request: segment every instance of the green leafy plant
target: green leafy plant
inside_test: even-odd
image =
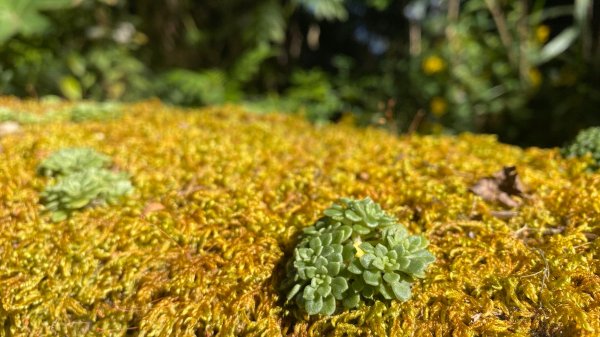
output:
[[[217,70],[209,70],[201,72],[196,72],[183,69],[174,69],[163,75],[157,83],[156,92],[160,98],[172,104],[187,106],[214,104],[220,104],[225,101],[226,93],[226,77],[224,72]]]
[[[375,300],[395,300],[406,301],[411,297],[411,284],[415,279],[424,277],[426,268],[436,259],[427,249],[428,241],[422,236],[409,235],[407,230],[370,198],[355,200],[344,198],[323,212],[325,216],[318,220],[316,224],[305,229],[295,250],[293,259],[288,266],[288,274],[283,286],[288,289],[287,300],[295,302],[299,308],[309,315],[332,315],[340,305],[346,309],[355,308],[361,304]]]
[[[5,107],[0,107],[0,122],[13,121],[17,118],[17,116],[16,112],[10,109],[4,108]]]
[[[132,192],[133,188],[128,175],[122,172],[116,172],[108,169],[111,163],[111,158],[90,148],[69,148],[60,150],[43,161],[38,167],[38,173],[45,176],[57,178],[55,183],[45,188],[41,195],[41,201],[52,214],[52,221],[60,221],[68,218],[73,211],[92,206],[111,204],[115,204],[123,197]]]
[[[64,113],[60,111],[56,110],[49,111],[44,114],[36,114],[24,111],[17,111],[3,107],[0,107],[0,122],[12,121],[23,125],[30,124],[37,124],[48,123],[50,122],[64,120]]]
[[[147,42],[147,37],[133,25],[140,21],[126,11],[126,1],[120,0],[105,1],[101,0],[32,0],[22,1],[0,0],[0,46],[0,89],[5,94],[40,97],[48,94],[61,95],[71,100],[90,98],[98,100],[137,100],[143,97],[148,97],[151,83],[148,70],[135,51]],[[96,20],[101,16],[107,19]]]
[[[591,155],[593,162],[589,169],[596,170],[600,168],[600,127],[592,127],[587,129],[580,131],[574,140],[574,141],[561,149],[562,155],[569,158],[572,157],[581,157],[587,155]]]
[[[60,221],[66,219],[72,212],[90,206],[97,205],[114,204],[118,202],[121,197],[131,192],[133,188],[131,183],[127,174],[114,172],[106,169],[91,168],[67,175],[58,179],[57,183],[46,188],[41,194],[42,200],[47,210],[52,212],[52,221]]]
[[[111,163],[111,159],[107,156],[96,151],[90,148],[69,148],[59,150],[44,160],[38,167],[38,173],[45,176],[51,176],[55,177],[68,175],[77,172],[93,169],[107,168]]]
[[[74,106],[70,111],[70,117],[71,121],[75,122],[94,121],[104,121],[118,118],[121,114],[121,111],[119,105],[115,103],[106,102],[104,103],[81,103]]]
[[[0,27],[0,44],[4,42],[14,35],[20,33],[28,35],[40,32],[47,28],[50,24],[45,16],[41,15],[40,11],[54,10],[66,8],[71,6],[76,2],[72,0],[36,1],[22,1],[0,0],[0,21],[4,23]]]
[[[415,108],[428,117],[420,130],[435,133],[443,132],[470,131],[498,134],[506,142],[524,141],[531,142],[552,138],[560,139],[572,125],[589,125],[592,119],[589,106],[596,106],[598,93],[595,85],[583,84],[597,77],[597,66],[592,66],[592,54],[585,51],[590,40],[591,1],[587,0],[575,1],[560,7],[544,0],[528,1],[446,1],[412,0],[404,10],[414,36],[409,47],[412,56],[407,63],[406,71],[413,84],[404,95],[408,101],[415,99]],[[565,122],[569,115],[576,116],[571,123]],[[543,122],[546,127],[531,128]],[[573,22],[569,25],[556,24],[556,22]],[[590,66],[581,72],[585,64]],[[580,84],[587,87],[579,90]],[[580,113],[574,113],[575,106]]]

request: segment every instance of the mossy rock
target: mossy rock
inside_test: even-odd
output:
[[[600,240],[600,174],[586,171],[589,158],[562,159],[558,150],[524,149],[500,144],[491,136],[462,135],[457,137],[399,137],[374,129],[358,129],[346,124],[315,128],[300,118],[275,114],[254,116],[234,106],[181,111],[152,101],[123,107],[121,119],[102,122],[26,124],[21,132],[0,139],[0,336],[584,336],[600,335]],[[369,196],[413,233],[425,235],[436,258],[423,279],[415,282],[408,302],[376,303],[331,316],[299,317],[284,305],[285,295],[280,289],[287,262],[302,228],[312,225],[333,202],[341,197],[363,198]],[[130,174],[136,192],[120,205],[85,209],[64,221],[53,223],[38,201],[47,179],[36,174],[36,167],[48,154],[67,147],[91,147],[111,157],[116,167]],[[514,164],[528,196],[519,199],[520,207],[507,211],[503,205],[486,201],[468,190],[480,179]],[[0,104],[12,109],[44,112],[41,104],[0,97]]]

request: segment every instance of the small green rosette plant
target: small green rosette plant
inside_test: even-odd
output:
[[[116,119],[120,117],[122,113],[119,105],[115,103],[109,102],[103,103],[80,103],[74,106],[70,110],[70,117],[71,121],[78,123],[89,121],[104,121]]]
[[[112,162],[111,158],[90,148],[66,148],[58,151],[47,158],[38,167],[38,174],[54,178],[55,183],[47,186],[41,194],[41,200],[47,211],[52,212],[52,221],[61,221],[69,217],[72,212],[91,206],[115,204],[123,197],[134,190],[128,174],[121,172],[116,172],[108,169]]]
[[[111,163],[111,158],[98,152],[91,148],[66,148],[58,151],[53,154],[40,163],[38,167],[38,173],[43,176],[52,177],[65,176],[74,173],[84,171],[90,169],[96,169],[107,168]]]
[[[582,157],[588,155],[590,155],[593,161],[590,165],[589,169],[593,171],[600,169],[600,127],[592,127],[580,131],[576,137],[572,142],[561,149],[561,154],[565,157],[569,158],[576,157]]]
[[[409,235],[405,227],[397,223],[395,219],[383,211],[379,205],[369,198],[357,200],[343,198],[324,212],[325,216],[318,220],[316,224],[305,229],[294,251],[293,259],[288,265],[287,279],[284,283],[287,290],[287,301],[292,302],[309,315],[332,315],[340,308],[350,309],[375,300],[394,300],[407,301],[411,296],[411,284],[415,279],[424,277],[426,268],[436,259],[427,249],[428,241],[422,236]]]

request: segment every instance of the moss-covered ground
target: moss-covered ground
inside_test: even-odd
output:
[[[374,129],[357,129],[347,124],[315,127],[295,116],[249,114],[234,106],[189,111],[165,107],[156,101],[125,106],[122,116],[113,120],[77,123],[62,121],[23,125],[21,131],[0,137],[0,336],[532,336],[600,336],[600,196],[600,174],[586,171],[586,160],[562,159],[557,150],[523,149],[498,143],[493,137],[468,135],[449,137],[394,136]],[[410,302],[378,303],[329,317],[303,318],[293,314],[285,304],[278,288],[284,273],[283,265],[293,248],[299,229],[311,225],[332,202],[341,197],[371,197],[413,232],[425,234],[437,259],[427,272],[427,277],[415,284]],[[136,192],[118,206],[97,207],[74,213],[69,220],[53,223],[38,201],[48,179],[35,174],[41,160],[60,148],[86,146],[111,156],[117,170],[130,172]],[[515,165],[528,194],[519,207],[509,211],[468,191],[471,185],[508,165]],[[36,113],[62,108],[60,104],[41,104],[2,97],[0,106]]]

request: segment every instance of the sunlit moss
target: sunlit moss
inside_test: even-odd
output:
[[[301,119],[288,116],[246,114],[234,105],[191,112],[168,108],[154,101],[124,106],[122,118],[105,122],[26,124],[21,132],[0,139],[0,336],[502,336],[597,336],[600,332],[600,202],[600,174],[587,172],[589,158],[562,159],[557,150],[521,149],[497,143],[493,137],[466,135],[455,137],[396,137],[374,129],[358,129],[345,125],[313,127]],[[291,254],[300,230],[314,223],[327,207],[339,197],[364,198],[369,196],[412,232],[425,235],[437,260],[429,267],[426,279],[415,282],[409,302],[377,303],[329,317],[298,318],[285,311],[280,285],[285,273],[284,263]],[[39,162],[58,149],[77,146],[94,148],[112,158],[116,168],[130,173],[137,192],[120,205],[83,210],[64,222],[52,223],[37,201],[48,179],[35,174]],[[494,217],[501,206],[487,203],[467,190],[480,178],[492,174],[504,166],[515,164],[529,195],[510,219]],[[55,109],[35,103],[0,97],[0,106],[41,115]]]

